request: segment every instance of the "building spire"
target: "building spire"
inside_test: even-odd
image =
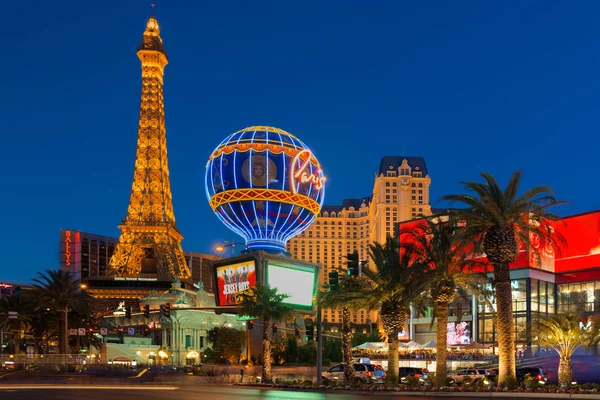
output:
[[[154,14],[154,4],[152,4],[152,13],[151,17],[147,21],[145,30],[143,33],[142,43],[138,47],[138,51],[145,50],[157,51],[161,53],[167,58],[167,54],[162,43],[162,39],[160,36],[160,27],[156,18]]]
[[[170,184],[167,151],[163,85],[164,70],[168,62],[159,33],[159,25],[153,15],[147,21],[142,42],[138,48],[137,54],[141,62],[142,74],[142,90],[138,128],[138,136],[134,174],[127,215],[121,226],[121,235],[110,262],[110,274],[118,276],[137,276],[141,274],[154,274],[160,276],[183,279],[189,278],[190,274],[181,245],[182,236],[176,226]]]

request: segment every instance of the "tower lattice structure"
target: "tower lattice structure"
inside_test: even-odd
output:
[[[181,245],[182,235],[176,227],[171,194],[167,154],[163,86],[164,69],[168,62],[168,58],[163,46],[158,23],[153,15],[147,22],[142,41],[137,52],[142,68],[142,89],[136,157],[132,188],[126,218],[119,227],[121,231],[118,244],[110,261],[110,275],[127,276],[149,273],[180,278],[189,278],[190,274]]]

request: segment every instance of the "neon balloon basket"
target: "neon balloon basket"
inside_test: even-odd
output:
[[[320,164],[310,149],[300,140],[291,134],[278,128],[263,126],[252,126],[234,133],[225,138],[212,153],[206,166],[205,187],[208,200],[212,209],[225,226],[242,237],[249,249],[271,252],[284,252],[287,241],[309,227],[319,213],[324,200],[326,179]]]

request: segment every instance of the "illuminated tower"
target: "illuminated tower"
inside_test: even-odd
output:
[[[110,274],[121,276],[127,275],[150,274],[183,278],[189,278],[190,274],[180,242],[183,238],[176,226],[173,208],[168,165],[164,108],[163,83],[164,69],[168,62],[167,55],[163,47],[158,23],[153,14],[147,22],[142,41],[138,48],[137,54],[142,64],[142,89],[136,157],[132,189],[126,218],[120,226],[121,233],[118,244],[110,261]]]

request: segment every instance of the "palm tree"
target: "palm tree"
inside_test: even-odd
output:
[[[446,195],[441,200],[463,203],[467,208],[456,210],[455,214],[466,223],[461,232],[462,239],[480,245],[493,268],[494,276],[499,354],[499,384],[507,385],[515,383],[515,334],[509,264],[514,261],[519,249],[519,242],[529,248],[529,234],[536,234],[551,243],[561,242],[560,237],[552,233],[549,222],[559,219],[556,215],[547,212],[548,208],[563,203],[556,200],[549,186],[534,187],[517,198],[521,175],[521,171],[516,171],[512,176],[505,190],[503,192],[494,177],[487,173],[481,173],[486,183],[462,182],[466,188],[475,194]]]
[[[403,331],[404,326],[412,302],[416,301],[421,297],[424,286],[422,278],[425,270],[422,263],[409,268],[411,251],[400,251],[400,244],[397,238],[388,237],[385,244],[376,243],[369,245],[369,253],[375,268],[363,268],[363,274],[367,280],[369,287],[364,295],[368,302],[370,308],[379,308],[383,327],[388,339],[388,367],[387,378],[390,382],[397,383],[399,371],[398,334]]]
[[[13,346],[16,351],[17,347],[14,339],[20,331],[29,331],[30,329],[32,320],[31,315],[32,305],[28,298],[24,295],[20,293],[15,293],[9,296],[0,297],[0,329],[4,331],[11,332],[13,337]],[[12,318],[7,314],[10,312],[16,312],[18,313],[16,318]]]
[[[457,231],[460,225],[455,217],[451,216],[447,218],[429,219],[412,228],[400,231],[401,239],[406,238],[413,244],[412,248],[415,254],[415,262],[421,263],[428,267],[424,276],[424,280],[432,302],[436,326],[436,384],[442,386],[447,376],[447,330],[449,305],[455,300],[457,294],[460,299],[468,298],[469,293],[481,294],[489,280],[485,274],[473,271],[481,271],[485,264],[468,256],[467,245],[458,238]]]
[[[593,347],[597,346],[600,341],[600,325],[591,321],[588,317],[582,317],[572,314],[554,315],[546,319],[539,319],[538,344],[540,345],[550,347],[556,350],[560,358],[558,370],[558,384],[564,387],[571,385],[572,380],[572,371],[571,358],[576,349],[582,346]]]
[[[271,326],[272,321],[281,320],[287,318],[292,315],[293,309],[283,302],[289,295],[277,293],[277,288],[271,288],[268,284],[258,283],[253,287],[235,295],[241,308],[240,315],[250,316],[262,320],[263,324],[262,353],[262,383],[272,383],[271,364],[271,339],[272,335]]]
[[[80,285],[78,280],[74,279],[73,275],[67,272],[60,270],[46,270],[44,273],[38,272],[38,278],[33,279],[33,285],[37,290],[34,295],[40,308],[48,308],[58,316],[59,348],[61,354],[68,354],[69,350],[68,341],[68,314],[71,309],[75,307],[79,308],[89,306],[92,298],[87,294],[80,291]]]
[[[352,359],[352,339],[353,335],[350,324],[350,308],[355,309],[369,306],[368,302],[365,298],[364,291],[366,287],[364,280],[354,276],[345,276],[339,283],[338,291],[331,291],[321,292],[320,299],[321,306],[326,308],[335,307],[341,308],[342,314],[342,352],[344,368],[344,384],[350,384],[354,379],[354,371]]]

